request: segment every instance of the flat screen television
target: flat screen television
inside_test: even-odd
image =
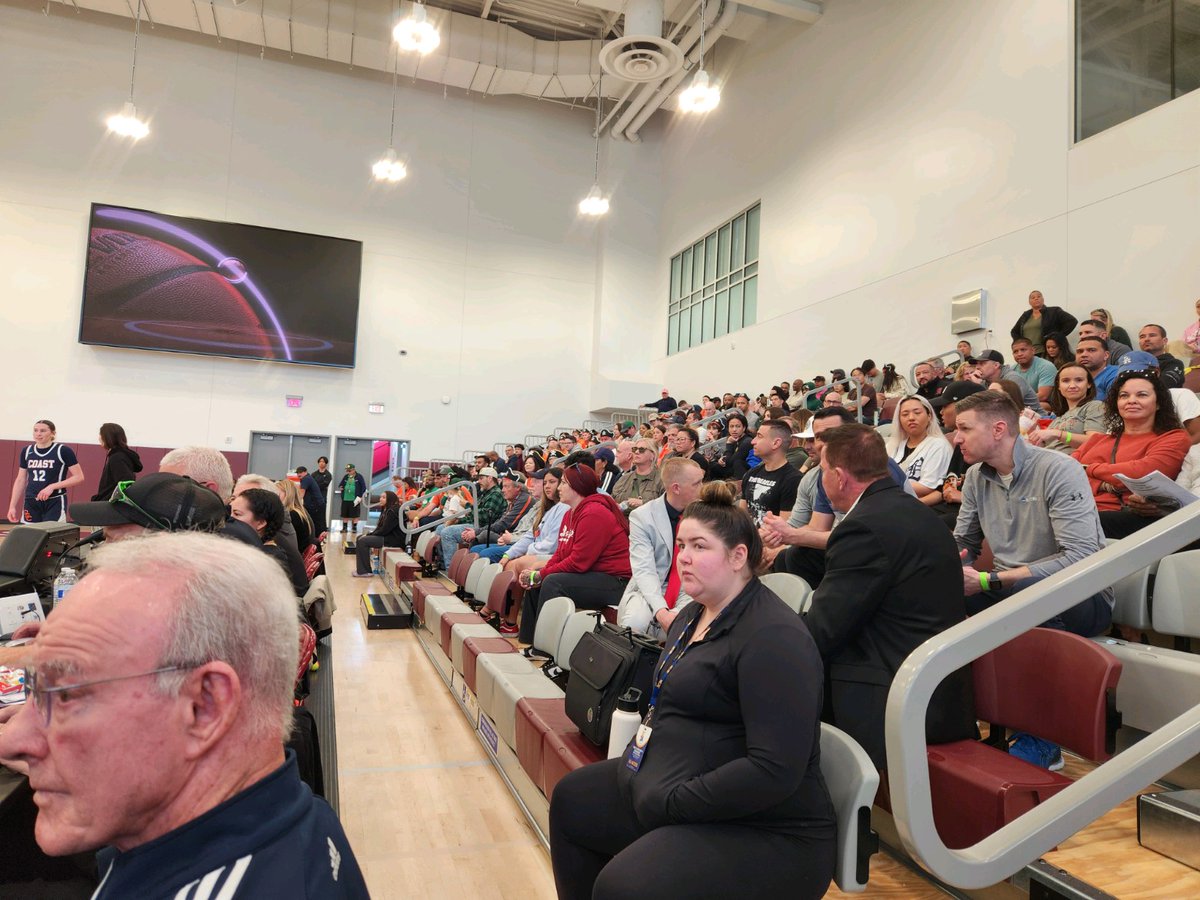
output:
[[[199,354],[347,368],[354,366],[362,254],[360,241],[239,224],[212,221],[92,203],[79,340],[85,344]]]

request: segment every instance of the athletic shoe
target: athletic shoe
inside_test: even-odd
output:
[[[551,655],[538,650],[531,646],[529,646],[520,651],[525,658],[533,660],[547,660],[552,659]]]
[[[1027,733],[1013,733],[1009,741],[1008,751],[1011,755],[1037,766],[1052,771],[1059,771],[1065,766],[1060,747],[1054,743]]]
[[[352,573],[352,577],[363,578],[370,578],[374,577],[374,573],[370,572],[363,573],[357,572]]]
[[[519,626],[514,623],[508,623],[507,621],[503,621],[498,625],[498,630],[501,635],[510,636],[519,634]]]

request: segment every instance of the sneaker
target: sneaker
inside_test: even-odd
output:
[[[525,658],[532,660],[548,660],[553,658],[550,655],[531,646],[529,646],[520,651]]]
[[[1018,732],[1013,734],[1009,740],[1008,751],[1011,755],[1037,766],[1052,771],[1060,770],[1065,766],[1060,747],[1052,742],[1037,737],[1031,734]]]
[[[352,573],[352,577],[363,578],[370,578],[374,577],[374,573],[370,572],[361,573],[356,571],[357,572]]]
[[[510,636],[519,634],[519,627],[517,624],[504,621],[498,625],[498,630],[501,635]]]

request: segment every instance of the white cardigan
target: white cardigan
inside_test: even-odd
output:
[[[907,443],[902,439],[893,451],[892,457],[903,469],[907,478],[933,490],[940,489],[947,473],[954,448],[944,436],[928,436],[901,462]]]

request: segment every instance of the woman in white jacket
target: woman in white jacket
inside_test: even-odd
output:
[[[899,464],[910,481],[918,498],[922,498],[940,491],[950,464],[953,448],[941,431],[937,417],[928,400],[918,395],[905,397],[898,405],[894,417],[895,426],[887,444],[890,457]]]

